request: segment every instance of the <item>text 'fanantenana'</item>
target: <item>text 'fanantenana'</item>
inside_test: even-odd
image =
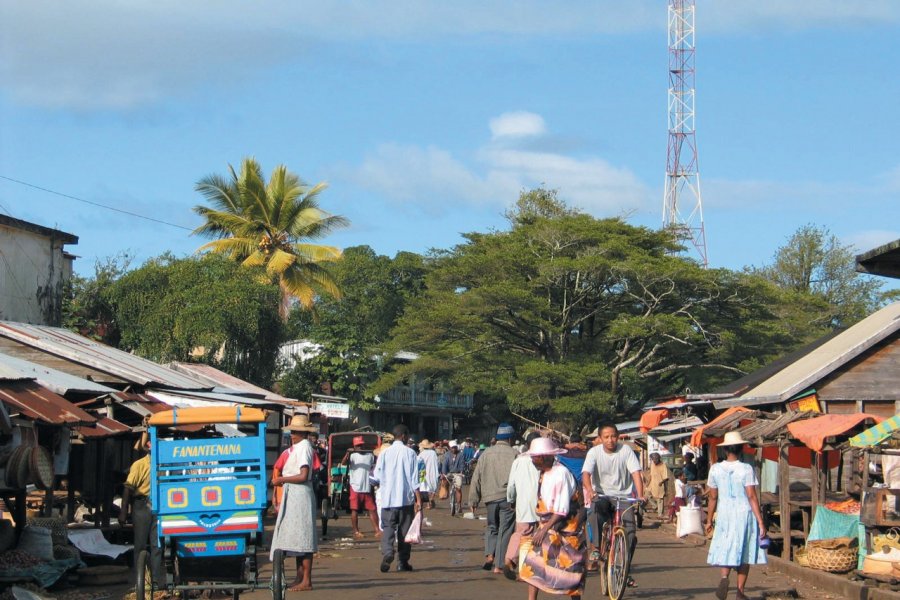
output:
[[[174,447],[172,453],[172,458],[199,457],[203,457],[227,455],[236,455],[241,454],[241,444],[213,444],[211,445],[206,445],[190,447]]]

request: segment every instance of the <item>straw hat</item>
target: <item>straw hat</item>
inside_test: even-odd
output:
[[[529,449],[525,454],[531,456],[536,456],[559,455],[567,453],[567,449],[559,448],[553,440],[549,438],[540,437],[532,440]]]
[[[422,449],[430,449],[434,448],[434,444],[431,442],[426,438],[419,443],[419,448]]]
[[[319,429],[318,426],[310,422],[308,415],[302,414],[295,414],[288,425],[282,428],[282,431],[289,432],[298,432],[319,433]]]
[[[721,447],[725,446],[744,445],[749,443],[743,439],[739,431],[730,431],[725,434],[724,439],[719,445]]]

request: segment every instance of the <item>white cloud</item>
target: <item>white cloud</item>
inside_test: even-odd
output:
[[[299,59],[315,44],[375,39],[433,42],[443,37],[489,36],[546,37],[589,35],[625,35],[648,31],[664,32],[666,24],[665,4],[657,0],[577,0],[561,5],[543,0],[500,1],[496,0],[362,0],[331,1],[275,0],[262,4],[236,0],[134,0],[128,3],[117,0],[0,0],[0,89],[16,102],[39,107],[125,110],[159,103],[213,82],[252,84],[260,72]],[[900,23],[900,2],[883,0],[739,0],[699,2],[697,20],[705,35],[790,28],[843,27],[876,24],[880,26]]]
[[[842,236],[842,242],[853,246],[857,252],[861,254],[890,242],[900,239],[900,230],[890,230],[874,229],[855,232]]]
[[[600,216],[618,215],[624,212],[647,207],[652,193],[629,169],[615,166],[600,157],[580,158],[557,153],[510,148],[507,144],[492,141],[473,153],[474,166],[469,166],[461,159],[440,148],[393,144],[383,144],[357,167],[339,169],[335,177],[350,179],[358,185],[381,194],[393,201],[412,205],[430,211],[439,211],[462,201],[474,205],[508,206],[516,200],[520,191],[540,186],[558,189],[561,197],[573,206]],[[491,121],[492,136],[506,143],[510,136],[523,135],[527,132],[546,133],[543,118],[533,113],[507,113]],[[510,115],[528,115],[527,119],[505,119]],[[499,120],[504,125],[495,127]]]
[[[490,120],[489,125],[493,139],[528,137],[542,136],[546,134],[546,125],[543,118],[537,114],[525,111],[517,111],[503,114]]]

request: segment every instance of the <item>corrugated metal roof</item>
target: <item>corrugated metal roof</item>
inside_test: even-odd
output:
[[[9,407],[10,414],[19,414],[27,418],[38,420],[48,423],[58,425],[88,423],[94,423],[96,418],[53,392],[32,381],[10,381],[0,383],[0,400]]]
[[[294,402],[294,400],[280,395],[228,374],[209,365],[196,363],[172,362],[169,366],[176,371],[185,373],[195,378],[213,385],[213,392],[226,393],[248,394],[269,400],[273,400],[281,402]]]
[[[900,330],[900,302],[896,302],[885,307],[808,353],[738,398],[714,403],[717,408],[758,404],[784,402],[799,393],[812,387],[822,379],[885,339]]]
[[[90,426],[80,426],[76,428],[77,432],[84,437],[93,438],[101,438],[132,433],[132,429],[126,425],[108,417],[102,417],[94,424]]]
[[[189,406],[191,401],[202,401],[212,405],[216,404],[243,405],[265,408],[282,409],[286,408],[285,403],[258,398],[253,398],[231,394],[225,394],[209,392],[200,392],[177,390],[165,390],[151,389],[146,392],[153,397],[177,407],[182,403]]]
[[[7,364],[2,360],[3,356],[4,355],[0,354],[0,381],[11,381],[34,380],[34,377],[25,375],[18,370]]]
[[[693,429],[703,424],[703,421],[699,418],[695,416],[691,416],[685,419],[670,420],[662,422],[661,424],[648,433],[652,436],[656,436],[657,433],[662,432],[670,432],[687,428]]]
[[[9,379],[9,377],[4,377],[4,373],[18,373],[21,378],[35,379],[39,384],[57,394],[64,395],[70,392],[78,392],[102,394],[114,392],[114,389],[73,375],[5,354],[0,351],[0,379]]]
[[[210,389],[212,387],[194,378],[159,364],[97,342],[64,329],[52,327],[11,322],[7,321],[0,321],[0,335],[60,357],[110,373],[135,384],[146,386],[150,385],[166,388],[198,390]]]

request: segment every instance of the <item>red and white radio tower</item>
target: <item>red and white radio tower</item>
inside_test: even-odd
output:
[[[702,265],[708,267],[708,260],[701,197],[697,147],[695,133],[695,0],[668,0],[669,81],[668,98],[668,141],[666,175],[663,209],[663,226],[674,231],[680,240],[690,240],[699,254]]]

